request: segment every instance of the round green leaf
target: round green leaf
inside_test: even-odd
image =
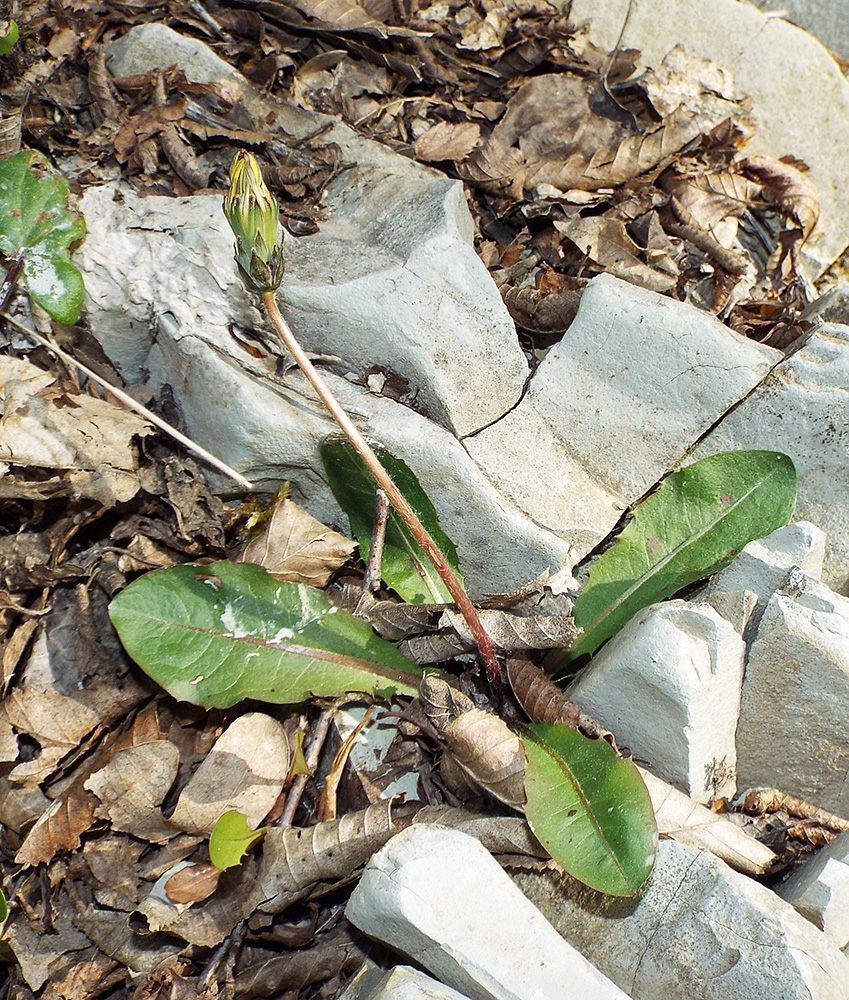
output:
[[[6,23],[4,27],[0,28],[0,55],[4,55],[11,51],[19,38],[19,29],[17,23],[13,20]]]
[[[525,784],[527,800],[525,810],[527,821],[536,836],[554,858],[572,875],[592,888],[617,896],[635,896],[652,871],[657,847],[657,831],[649,793],[633,762],[622,760],[606,741],[589,739],[565,726],[539,723],[526,728],[523,740],[527,761]]]
[[[58,322],[71,325],[77,321],[84,297],[83,277],[70,260],[70,248],[82,241],[86,230],[83,216],[70,208],[70,194],[65,180],[53,173],[43,155],[34,151],[22,151],[15,156],[0,162],[0,251],[7,259],[23,256],[23,279],[32,298]]]
[[[250,829],[245,816],[237,810],[229,810],[218,819],[211,833],[209,843],[209,853],[212,864],[221,871],[237,866],[252,844],[266,832],[267,828]]]
[[[352,690],[377,695],[416,694],[420,671],[390,643],[376,636],[370,625],[331,605],[323,591],[292,583],[280,582],[259,566],[221,562],[201,567],[186,565],[155,571],[138,579],[112,601],[109,615],[128,653],[152,678],[176,698],[209,708],[226,708],[248,697],[274,703],[298,703],[313,697],[339,697]]]

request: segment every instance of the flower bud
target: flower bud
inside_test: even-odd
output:
[[[236,261],[246,285],[251,290],[261,293],[276,289],[281,281],[284,269],[282,242],[278,240],[278,222],[279,206],[263,181],[257,162],[251,153],[240,150],[235,156],[230,169],[230,187],[224,202],[224,213],[236,237]]]

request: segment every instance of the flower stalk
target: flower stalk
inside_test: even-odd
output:
[[[231,187],[223,208],[236,236],[236,260],[248,288],[261,294],[265,309],[281,340],[339,426],[358,453],[367,468],[432,564],[451,595],[475,639],[486,671],[493,699],[500,705],[502,698],[501,674],[493,645],[467,592],[431,536],[380,462],[375,453],[333,394],[298,342],[278,307],[274,293],[282,278],[283,270],[282,246],[277,239],[278,205],[265,185],[253,155],[239,151],[231,168]]]

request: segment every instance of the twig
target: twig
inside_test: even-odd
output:
[[[3,313],[2,317],[29,337],[55,354],[66,363],[75,366],[87,376],[112,394],[127,406],[164,431],[196,455],[247,489],[253,489],[252,483],[239,473],[132,398],[129,394],[112,385],[82,363],[44,337],[29,328],[7,313]]]
[[[309,744],[305,752],[305,760],[311,774],[299,774],[294,777],[280,819],[276,825],[282,827],[290,827],[292,823],[306,785],[317,767],[320,755],[336,710],[337,706],[323,710],[313,729]]]
[[[378,489],[375,498],[374,520],[370,547],[363,584],[363,590],[372,593],[376,592],[380,587],[382,575],[382,559],[389,508],[389,504],[386,495],[382,489]]]
[[[457,605],[477,644],[486,670],[493,699],[500,708],[502,701],[502,684],[499,666],[492,643],[469,596],[427,530],[382,465],[373,450],[336,399],[297,341],[279,309],[273,291],[264,291],[262,297],[266,310],[282,341],[322,401],[359,454],[368,469],[433,565]]]
[[[352,732],[348,735],[334,757],[323,787],[318,809],[317,816],[319,822],[328,822],[336,819],[337,799],[338,788],[345,765],[359,735],[369,720],[373,711],[374,705],[368,707],[363,716]]]

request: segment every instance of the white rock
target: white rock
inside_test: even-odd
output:
[[[756,608],[762,611],[770,597],[781,584],[788,571],[795,566],[800,567],[810,578],[818,579],[822,572],[826,541],[825,533],[811,522],[797,521],[778,529],[765,538],[748,544],[730,566],[714,575],[697,598],[710,604],[742,634]]]
[[[799,572],[791,571],[789,581],[769,600],[748,651],[737,739],[738,787],[774,787],[843,816],[849,814],[849,726],[849,600]]]
[[[820,239],[806,244],[801,251],[816,276],[840,254],[849,240],[849,203],[844,195],[849,185],[849,158],[834,155],[833,136],[849,134],[849,84],[823,45],[806,32],[778,18],[764,16],[751,4],[734,0],[714,0],[710,3],[694,3],[690,0],[642,0],[636,5],[627,0],[612,0],[600,6],[595,0],[572,0],[570,16],[573,21],[589,20],[589,38],[607,53],[623,47],[637,49],[639,68],[657,67],[672,48],[681,43],[689,53],[712,60],[732,73],[739,93],[751,96],[758,130],[744,151],[779,157],[790,154],[803,160],[810,166],[810,177],[820,196],[822,217],[828,223]]]
[[[531,903],[524,897],[478,840],[458,831],[417,824],[396,836],[371,859],[345,910],[348,919],[361,930],[409,956],[447,984],[476,1000],[621,1000],[625,995],[564,941]]]
[[[792,904],[796,910],[822,930],[842,948],[849,945],[849,833],[844,833],[826,846],[820,849],[804,867],[776,888],[777,893],[786,901]]]
[[[670,841],[661,841],[654,873],[639,900],[615,900],[585,888],[571,878],[545,873],[516,873],[514,880],[566,938],[634,1000],[843,1000],[849,997],[849,964],[833,942],[766,887],[734,871],[708,852]]]
[[[500,421],[464,441],[468,451],[499,489],[538,523],[567,536],[579,556],[589,551],[614,526],[624,508],[644,494],[728,408],[746,395],[782,356],[735,334],[707,313],[604,274],[590,282],[583,295],[578,314],[561,342],[552,348],[534,375],[523,401]]]
[[[569,697],[613,732],[619,743],[628,747],[636,759],[644,761],[655,775],[683,788],[696,802],[709,802],[719,796],[734,795],[736,771],[735,731],[737,726],[745,646],[739,634],[711,606],[677,600],[654,605],[637,614],[600,652],[568,691]]]
[[[467,1000],[463,995],[426,975],[422,972],[409,966],[396,966],[389,970],[385,970],[369,962],[365,964],[339,996],[337,1000]]]
[[[713,429],[689,458],[696,460],[727,450],[766,449],[783,451],[793,459],[799,476],[796,516],[811,521],[825,531],[827,540],[822,580],[842,593],[849,583],[849,468],[846,457],[849,446],[849,327],[828,323],[811,334],[803,347],[780,363],[764,382]]]
[[[500,417],[518,401],[529,371],[512,321],[491,276],[472,248],[474,228],[461,183],[366,140],[339,124],[325,138],[340,145],[344,162],[353,165],[330,183],[321,202],[326,217],[317,235],[285,240],[286,274],[280,296],[292,327],[307,350],[340,356],[358,375],[377,364],[408,378],[418,403],[433,418],[462,437]],[[224,78],[219,58],[199,42],[184,38],[165,26],[152,24],[135,27],[109,48],[112,72],[139,73],[178,64],[192,81]],[[228,80],[236,79],[255,115],[261,99],[248,82],[230,70]],[[334,124],[332,119],[299,112],[301,129]],[[211,243],[211,255],[232,256],[233,236]],[[175,199],[151,199],[167,227],[168,206]],[[265,97],[265,112],[281,110],[278,104]],[[279,127],[291,130],[292,108]],[[179,281],[181,268],[177,266],[172,280]],[[157,222],[148,215],[143,227]],[[226,324],[229,309],[218,321]]]

